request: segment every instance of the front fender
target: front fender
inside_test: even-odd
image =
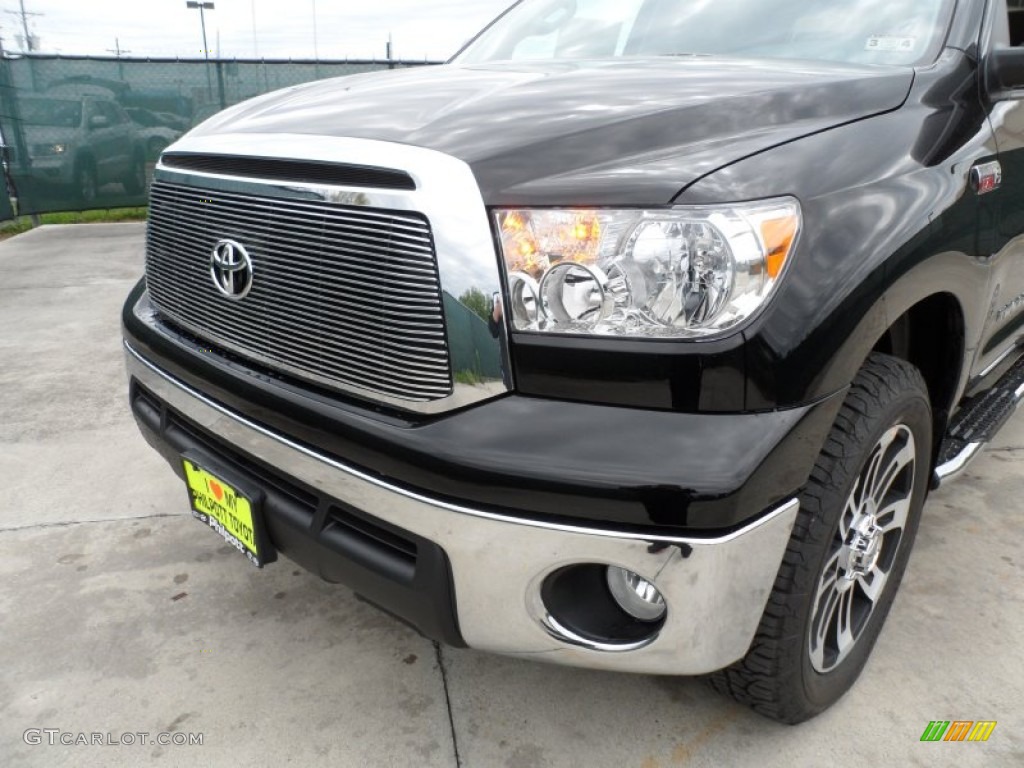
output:
[[[780,289],[765,312],[746,329],[747,409],[769,409],[816,401],[846,387],[889,326],[918,302],[939,292],[954,295],[962,310],[968,352],[977,345],[988,309],[988,271],[979,237],[980,201],[968,184],[971,166],[995,156],[994,140],[982,110],[972,110],[970,95],[974,76],[969,61],[945,62],[948,72],[923,78],[906,106],[895,112],[843,126],[744,160],[707,177],[683,191],[676,201],[681,204],[707,204],[793,194],[803,205],[804,229]]]

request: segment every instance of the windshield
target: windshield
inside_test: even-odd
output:
[[[20,116],[23,124],[38,126],[74,128],[80,126],[82,113],[82,103],[78,101],[47,99],[22,99],[19,103]]]
[[[934,60],[943,43],[954,0],[721,0],[523,0],[469,45],[455,60],[458,64],[506,60],[596,58],[642,56],[711,55],[822,60],[864,64],[911,65]]]

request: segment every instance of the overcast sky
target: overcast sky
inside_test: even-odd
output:
[[[396,58],[447,59],[466,40],[507,7],[513,0],[215,0],[215,10],[206,12],[208,46],[215,52],[219,31],[220,51],[224,57],[312,58],[316,47],[321,58],[383,58],[389,32],[393,34]],[[130,56],[202,56],[202,39],[199,11],[186,9],[186,0],[24,0],[26,11],[44,14],[29,18],[30,33],[38,37],[40,51],[68,54],[108,54],[118,37],[121,48],[131,51]],[[20,16],[4,12],[0,18],[0,28],[7,51],[19,51],[18,36],[23,37]],[[18,11],[18,0],[0,0],[0,10]],[[316,35],[314,40],[314,7]]]

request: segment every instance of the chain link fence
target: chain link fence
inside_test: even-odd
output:
[[[383,61],[205,60],[111,58],[32,55],[0,58],[0,125],[8,196],[0,195],[0,219],[29,214],[145,205],[148,180],[160,151],[192,127],[225,108],[257,95],[304,82],[385,69],[420,66],[437,62]]]

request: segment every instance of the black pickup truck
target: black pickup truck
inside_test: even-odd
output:
[[[364,75],[290,88],[232,108],[195,129],[163,153],[152,184],[145,278],[129,296],[123,317],[132,410],[145,436],[187,482],[192,511],[260,567],[282,555],[358,594],[438,641],[550,662],[643,673],[709,676],[714,686],[781,722],[799,722],[823,710],[849,689],[866,663],[902,579],[928,492],[957,474],[1006,421],[1024,394],[1024,56],[1021,23],[1005,0],[614,0],[523,0],[444,66]]]

